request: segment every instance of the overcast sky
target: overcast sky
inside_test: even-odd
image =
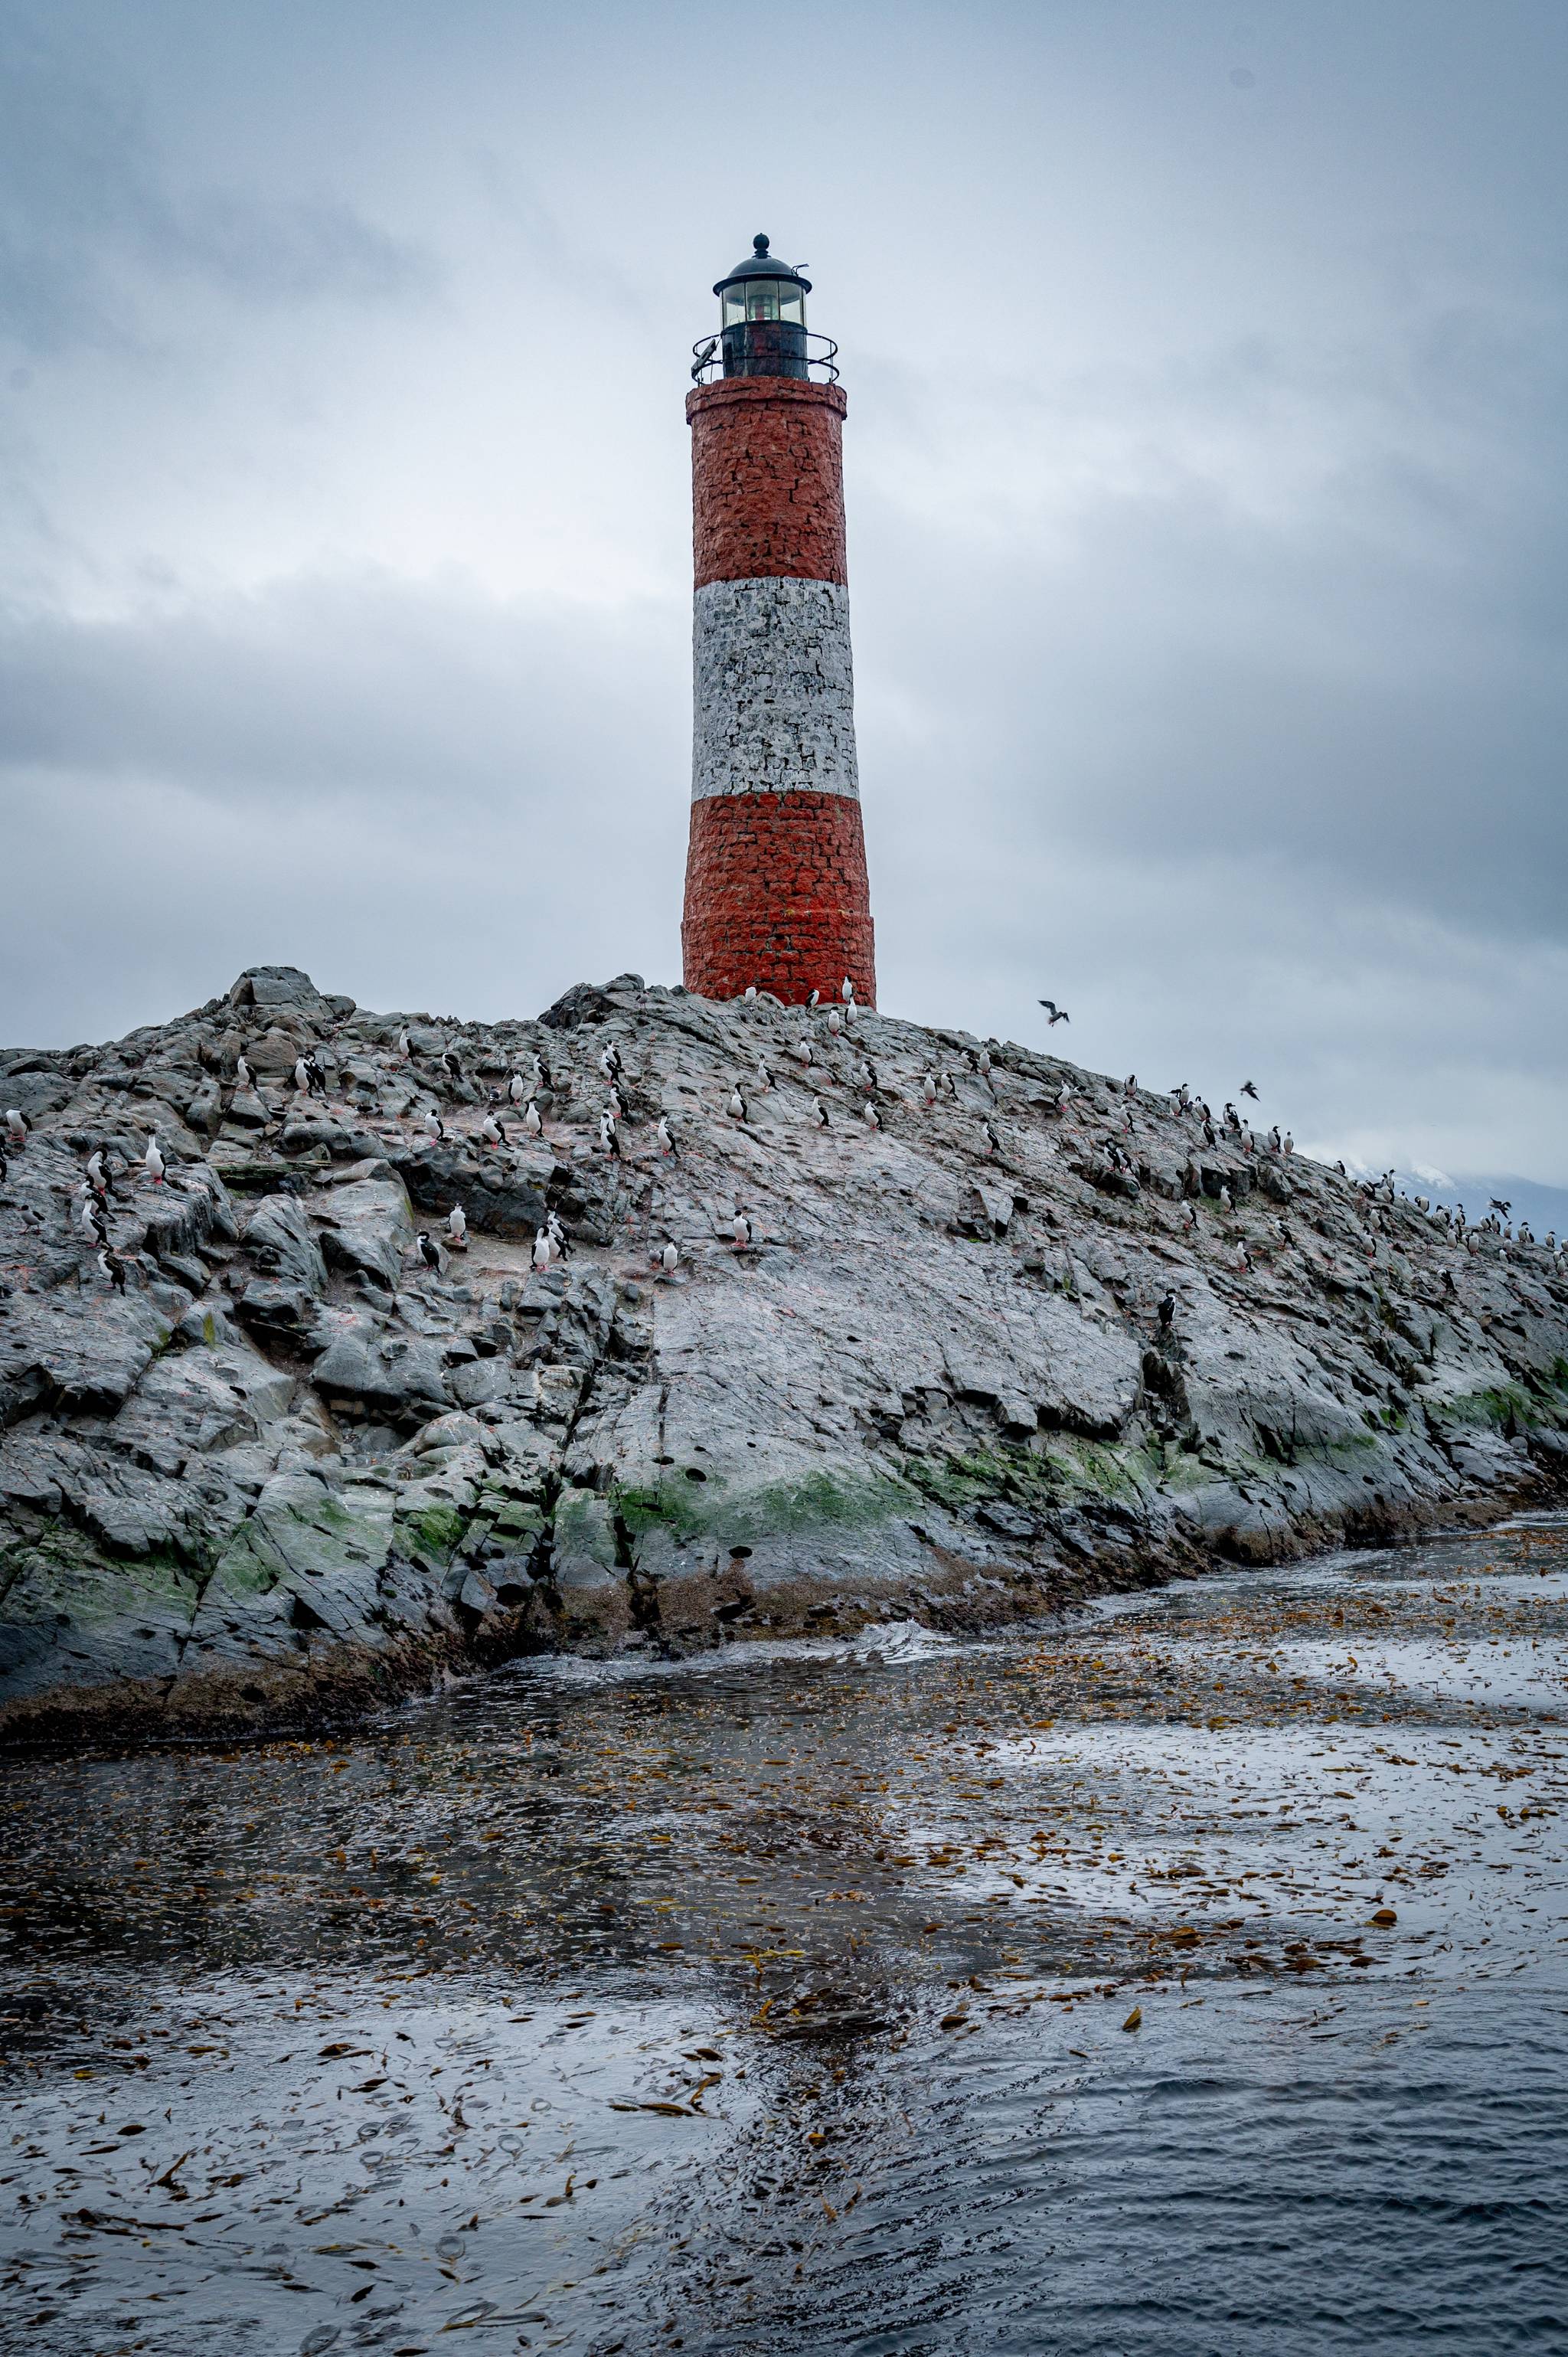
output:
[[[861,767],[884,1006],[1035,1042],[1045,992],[1072,1010],[1054,1041],[1092,1065],[1229,1097],[1248,1075],[1301,1141],[1369,1161],[1568,1180],[1568,10],[1560,0],[1035,0],[1032,5],[535,6],[527,0],[5,0],[0,99],[0,1039],[42,1045],[107,1036],[199,1002],[252,962],[293,962],[372,1006],[532,1015],[575,979],[677,978],[690,746],[688,346],[713,325],[711,285],[763,229],[815,279],[811,321],[842,342]]]

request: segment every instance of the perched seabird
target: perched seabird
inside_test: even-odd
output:
[[[558,1212],[552,1209],[547,1212],[546,1232],[552,1246],[553,1257],[564,1259],[570,1249],[566,1231]]]
[[[874,1094],[879,1088],[879,1082],[875,1068],[869,1060],[863,1059],[858,1068],[859,1076],[863,1087],[868,1094]]]
[[[166,1166],[154,1133],[148,1138],[143,1159],[144,1168],[149,1179],[155,1186],[163,1184]]]
[[[110,1240],[110,1232],[106,1218],[95,1197],[90,1191],[83,1200],[80,1213],[80,1223],[90,1239],[97,1245],[107,1246]]]
[[[759,1058],[756,1067],[755,1076],[757,1086],[763,1091],[770,1090],[774,1084],[770,1071],[765,1060]]]
[[[666,1242],[659,1257],[660,1266],[667,1275],[672,1274],[679,1263],[680,1255],[678,1248],[674,1242],[671,1240]]]
[[[313,1049],[305,1059],[309,1090],[325,1099],[328,1092],[327,1071]]]
[[[529,1135],[537,1137],[541,1133],[542,1125],[537,1104],[531,1097],[522,1116],[522,1127]]]
[[[843,1027],[840,1014],[837,1007],[831,1007],[828,1014],[827,1026],[830,1035],[836,1039],[841,1034]]]
[[[116,1291],[124,1294],[126,1289],[126,1266],[124,1261],[106,1246],[97,1254],[97,1265]]]
[[[612,1157],[618,1158],[620,1152],[616,1119],[609,1113],[600,1116],[598,1127],[600,1150]]]
[[[982,1077],[989,1078],[993,1068],[993,1060],[987,1048],[982,1047],[978,1052],[976,1059],[976,1067]]]
[[[528,1089],[521,1075],[515,1071],[510,1074],[508,1083],[508,1095],[513,1106],[522,1106],[528,1100]]]
[[[1294,1152],[1294,1143],[1293,1135],[1287,1129],[1283,1141],[1283,1150],[1285,1157],[1293,1156]]]
[[[883,1125],[881,1117],[874,1102],[869,1097],[863,1107],[863,1117],[867,1127],[873,1130],[880,1130]]]
[[[821,993],[819,989],[813,988],[806,1003],[809,1009],[814,1010],[820,1003],[821,997]]]
[[[1136,1074],[1130,1074],[1123,1082],[1123,1092],[1129,1098],[1135,1094],[1137,1087]]]
[[[1197,1228],[1197,1222],[1196,1211],[1191,1202],[1186,1202],[1183,1206],[1181,1216],[1181,1225],[1189,1232]]]
[[[15,1150],[23,1150],[26,1146],[29,1125],[19,1109],[14,1107],[6,1110],[5,1116],[7,1140]]]
[[[545,1231],[542,1229],[537,1232],[532,1252],[532,1265],[535,1271],[542,1274],[548,1270],[553,1257],[551,1240]]]
[[[608,1090],[607,1110],[612,1117],[618,1121],[625,1117],[626,1110],[625,1104],[618,1086],[612,1081]]]
[[[660,1153],[666,1156],[673,1156],[676,1151],[672,1135],[666,1117],[661,1114],[656,1125],[655,1135]]]
[[[239,1090],[251,1091],[254,1089],[255,1083],[253,1072],[245,1055],[242,1051],[236,1058],[236,1085]]]
[[[424,1115],[424,1125],[432,1143],[446,1144],[447,1137],[444,1125],[439,1117],[433,1110]]]
[[[461,1084],[465,1078],[460,1060],[450,1049],[443,1050],[438,1060],[443,1070],[455,1083]]]
[[[613,1083],[618,1079],[622,1067],[622,1059],[615,1044],[611,1041],[601,1052],[598,1059],[598,1069],[606,1080]]]
[[[746,988],[743,995],[744,1003],[748,1006],[755,1006],[757,999],[757,986],[754,983]]]
[[[405,1027],[399,1031],[396,1042],[396,1052],[401,1061],[408,1061],[413,1054],[409,1031]]]
[[[487,1146],[497,1148],[504,1146],[507,1141],[503,1127],[493,1114],[487,1113],[478,1126],[478,1135]]]
[[[106,1193],[108,1185],[103,1160],[103,1151],[102,1147],[96,1147],[90,1156],[86,1167],[87,1181],[93,1190],[101,1195]]]
[[[1001,1151],[1001,1141],[993,1125],[988,1120],[982,1125],[985,1144],[986,1152],[993,1156],[999,1156]]]
[[[734,1247],[737,1252],[749,1249],[755,1240],[752,1222],[737,1208],[733,1221],[732,1232]]]
[[[1173,1323],[1176,1308],[1176,1297],[1174,1293],[1167,1293],[1158,1305],[1158,1321],[1162,1329],[1168,1329]]]
[[[822,1128],[832,1126],[827,1110],[820,1095],[812,1097],[812,1112],[815,1124]]]
[[[854,1002],[855,994],[855,986],[852,979],[846,974],[841,984],[841,998],[846,1006]]]
[[[928,1110],[935,1105],[937,1096],[937,1082],[934,1075],[929,1071],[922,1075],[920,1085],[922,1100]]]
[[[1239,1092],[1240,1095],[1257,1101],[1259,1092],[1252,1081],[1248,1080],[1241,1084]]]
[[[308,1093],[310,1087],[310,1075],[308,1064],[304,1057],[296,1060],[293,1069],[294,1086],[299,1093]]]
[[[1058,1007],[1054,1000],[1042,998],[1037,1002],[1047,1011],[1048,1028],[1052,1028],[1058,1023],[1070,1021],[1070,1017],[1067,1011]]]
[[[804,1067],[809,1067],[812,1060],[813,1052],[809,1039],[802,1038],[796,1043],[792,1052]]]
[[[462,1251],[467,1249],[467,1222],[462,1205],[454,1205],[449,1212],[447,1222],[447,1232],[450,1249]]]
[[[424,1266],[439,1272],[441,1265],[441,1249],[428,1231],[422,1231],[416,1234],[415,1248],[418,1258]]]
[[[1222,1185],[1219,1190],[1219,1200],[1223,1211],[1230,1211],[1235,1208],[1231,1191],[1228,1186]]]
[[[727,1103],[727,1111],[731,1118],[743,1124],[748,1122],[748,1108],[747,1102],[737,1082],[733,1088]]]

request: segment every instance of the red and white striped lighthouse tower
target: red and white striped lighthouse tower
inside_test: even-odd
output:
[[[721,302],[720,334],[700,349],[686,411],[693,437],[695,583],[693,776],[682,937],[685,985],[707,997],[732,997],[754,985],[789,1003],[840,996],[846,977],[861,1003],[875,1003],[875,959],[855,755],[841,447],[845,396],[836,380],[835,346],[806,332],[804,299],[811,282],[769,255],[768,237],[757,236],[752,255],[714,288]]]

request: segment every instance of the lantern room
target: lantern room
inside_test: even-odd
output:
[[[772,257],[767,234],[758,233],[754,239],[753,253],[713,288],[720,302],[722,367],[725,377],[770,376],[806,379],[809,373],[804,300],[811,286],[797,269]]]

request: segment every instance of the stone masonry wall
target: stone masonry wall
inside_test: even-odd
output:
[[[830,582],[783,578],[711,583],[697,590],[694,603],[693,797],[802,790],[857,796],[858,789],[853,705],[853,673],[847,589]]]
[[[790,577],[847,582],[841,432],[847,402],[840,387],[778,379],[734,379],[698,388],[687,399],[687,416],[693,431],[694,577],[698,589],[709,582],[763,577]]]
[[[782,795],[753,792],[701,798],[693,802],[682,940],[686,986],[716,1000],[736,996],[753,984],[770,989],[788,1004],[804,1003],[813,988],[835,1001],[847,973],[863,1005],[875,1004],[875,952],[860,806],[841,793],[793,792]]]

